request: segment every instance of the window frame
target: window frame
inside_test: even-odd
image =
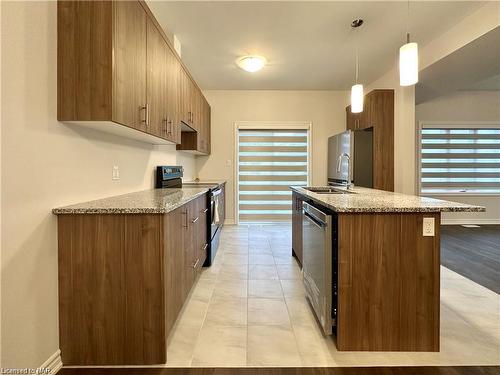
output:
[[[423,121],[418,121],[416,128],[416,172],[416,190],[420,196],[438,197],[451,196],[467,196],[471,197],[476,196],[500,196],[500,192],[492,193],[468,192],[454,192],[430,193],[422,192],[421,174],[422,164],[422,128],[462,128],[466,129],[485,128],[491,128],[500,129],[500,121],[427,121]]]
[[[235,121],[233,124],[233,162],[234,170],[233,168],[234,214],[234,222],[237,226],[240,222],[239,217],[239,180],[238,176],[239,166],[239,129],[252,130],[284,130],[288,129],[293,130],[307,130],[307,167],[308,171],[307,178],[307,185],[309,186],[312,182],[313,175],[312,173],[313,165],[312,161],[313,155],[312,141],[313,133],[313,125],[312,121]]]

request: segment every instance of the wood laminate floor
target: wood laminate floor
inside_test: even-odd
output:
[[[467,228],[460,226],[441,226],[441,261],[442,265],[471,280],[499,294],[500,294],[500,225],[486,225],[475,228]]]
[[[224,368],[205,368],[163,369],[141,368],[117,369],[63,369],[58,373],[62,375],[498,375],[500,372],[500,367],[386,367],[354,368],[349,368]]]

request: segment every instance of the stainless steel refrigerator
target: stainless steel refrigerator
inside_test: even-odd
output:
[[[348,183],[349,167],[351,170],[352,182],[356,186],[369,187],[373,187],[373,132],[370,128],[366,130],[359,130],[355,131],[349,130],[333,136],[328,139],[328,185],[343,185]],[[342,157],[343,153],[349,155],[351,161],[346,157]]]

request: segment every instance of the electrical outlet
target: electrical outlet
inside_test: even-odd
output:
[[[423,218],[423,236],[431,236],[431,237],[435,236],[435,222],[434,218]]]
[[[232,161],[229,159],[226,160],[226,165],[227,167],[231,167],[232,165]]]
[[[119,167],[117,166],[113,166],[112,171],[112,180],[119,180],[120,178],[120,174]]]

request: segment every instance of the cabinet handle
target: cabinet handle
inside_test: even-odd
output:
[[[166,134],[170,133],[168,131],[168,119],[166,118],[165,117],[162,121],[163,125],[164,123],[164,127],[163,129],[165,134]]]
[[[184,228],[188,228],[188,224],[187,211],[181,213],[184,215],[185,215],[185,225],[183,225]]]
[[[196,223],[198,221],[199,217],[197,217],[191,221],[193,222],[191,223]]]
[[[149,126],[149,122],[150,118],[149,113],[149,104],[146,104],[140,108],[142,109],[140,110],[144,110],[145,112],[144,120],[142,120],[143,124],[144,122],[146,126]]]
[[[170,118],[167,122],[167,132],[168,134],[172,134],[172,125],[173,123],[171,119]]]
[[[207,243],[203,246],[202,250],[205,251],[207,249],[208,245],[208,243]]]
[[[207,213],[208,212],[208,208],[205,208],[203,211],[203,213]]]
[[[199,262],[199,257],[194,264],[193,263],[192,268],[194,268],[194,270],[197,266]]]

